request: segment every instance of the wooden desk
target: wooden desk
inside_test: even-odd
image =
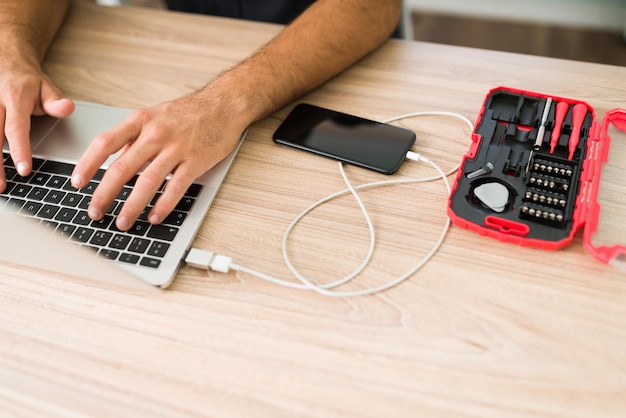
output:
[[[170,289],[155,295],[89,285],[80,279],[4,265],[0,277],[0,416],[79,416],[126,417],[150,416],[309,417],[622,417],[626,415],[626,276],[586,254],[579,236],[564,251],[548,252],[505,244],[453,226],[436,257],[408,281],[382,295],[344,300],[283,288],[243,274],[207,274],[184,267]],[[76,1],[45,62],[45,68],[70,97],[137,108],[174,97],[201,86],[216,73],[242,59],[279,31],[278,26],[140,9],[106,8]],[[380,120],[414,110],[452,110],[475,120],[486,91],[501,84],[589,101],[599,114],[626,103],[626,68],[621,68],[395,40],[391,40],[378,51],[302,100]],[[288,112],[287,107],[253,126],[196,241],[196,246],[231,255],[238,263],[289,279],[280,255],[280,239],[289,222],[312,201],[344,188],[335,163],[273,144],[271,134]],[[377,226],[379,243],[373,263],[359,279],[359,286],[371,286],[401,274],[422,258],[435,241],[445,218],[446,194],[440,181],[426,184],[387,187],[362,193]],[[366,229],[354,202],[347,197],[318,210],[298,228],[290,243],[293,261],[306,275],[321,280],[333,279],[354,269],[367,249]],[[461,122],[437,117],[405,120],[401,124],[418,132],[416,148],[449,170],[469,147],[469,131]],[[434,173],[428,166],[405,164],[399,176],[426,176]],[[381,178],[369,172],[347,168],[355,184]]]

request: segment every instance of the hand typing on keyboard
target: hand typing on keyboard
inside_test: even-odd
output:
[[[133,229],[138,225],[168,223],[171,216],[178,213],[178,206],[195,179],[223,159],[234,147],[245,129],[257,115],[245,114],[239,110],[240,99],[223,93],[232,91],[232,83],[217,83],[211,88],[192,93],[175,100],[135,112],[122,123],[97,137],[79,161],[71,177],[71,185],[78,189],[85,189],[109,155],[124,150],[92,192],[85,212],[93,220],[101,221],[110,216],[106,213],[115,202],[121,203],[116,211],[116,227],[121,231]],[[42,70],[40,63],[45,54],[47,45],[64,17],[67,4],[62,7],[52,6],[43,8],[38,2],[16,2],[2,6],[1,16],[12,16],[0,26],[0,95],[0,140],[6,134],[11,156],[11,181],[7,178],[2,160],[0,163],[0,193],[7,191],[7,183],[13,188],[12,178],[17,174],[23,177],[29,176],[33,168],[29,136],[31,115],[48,115],[60,118],[68,117],[76,108],[72,101],[63,97],[62,93]],[[125,185],[141,168],[145,169],[124,201],[119,200],[118,196],[123,193]],[[80,216],[65,208],[53,217]],[[30,204],[27,213],[47,212],[35,204]],[[37,26],[41,42],[37,44],[29,30]],[[164,190],[159,190],[171,173]],[[154,202],[155,192],[160,197]]]
[[[172,101],[135,112],[122,123],[95,138],[76,166],[71,178],[71,184],[77,189],[84,189],[110,154],[125,150],[110,167],[93,192],[86,212],[92,220],[103,220],[128,181],[144,167],[143,173],[137,178],[135,186],[117,211],[116,226],[120,231],[126,231],[141,223],[160,224],[173,212],[195,179],[220,161],[233,149],[246,127],[262,114],[241,111],[242,100],[232,93],[234,84],[224,77],[207,88]],[[0,193],[7,191],[7,185],[16,173],[23,177],[29,176],[33,168],[29,136],[31,115],[48,115],[60,118],[68,117],[75,109],[74,103],[65,97],[42,70],[40,63],[44,56],[49,42],[61,23],[67,8],[67,2],[46,3],[46,8],[38,1],[4,3],[0,15],[0,140],[5,134],[10,147],[11,163],[11,179],[6,179],[4,163],[0,160]],[[171,173],[171,178],[157,200],[153,203],[153,197]],[[30,31],[37,26],[37,40]],[[31,205],[29,212],[41,209]],[[151,209],[146,215],[146,207]]]
[[[0,101],[0,139],[4,139],[3,132],[9,145],[12,158],[20,175],[25,176],[31,172],[32,167],[30,141],[30,116],[47,114],[55,117],[62,118],[69,116],[74,110],[74,103],[70,100],[63,97],[60,91],[41,70],[37,61],[33,65],[12,63],[7,55],[0,50]],[[6,178],[2,162],[0,162],[0,193],[6,189]]]
[[[72,186],[80,189],[86,185],[109,156],[121,151],[115,161],[110,165],[93,194],[88,210],[89,216],[95,220],[101,219],[127,182],[137,173],[143,169],[116,219],[116,226],[121,230],[129,230],[163,184],[167,177],[171,176],[146,218],[152,224],[159,224],[172,212],[194,180],[219,162],[231,152],[247,125],[243,123],[232,123],[234,108],[225,105],[223,97],[205,97],[208,93],[200,91],[169,102],[136,111],[118,125],[96,137],[77,163],[71,178]],[[230,122],[217,125],[216,120]]]

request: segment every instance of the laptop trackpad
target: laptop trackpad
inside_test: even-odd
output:
[[[55,124],[58,120],[52,117],[48,116],[31,116],[31,129],[30,133],[31,143],[31,148],[35,148],[41,141],[51,130]],[[3,151],[8,152],[9,150],[8,141],[5,140],[3,143]]]
[[[31,144],[33,154],[45,156],[54,156],[62,159],[77,160],[82,154],[94,137],[121,122],[132,111],[128,109],[118,108],[82,102],[76,102],[76,111],[66,119],[57,119],[46,116],[33,117],[31,129]]]

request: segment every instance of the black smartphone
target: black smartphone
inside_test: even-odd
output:
[[[398,170],[415,140],[415,133],[411,130],[304,103],[295,106],[273,135],[273,140],[277,143],[283,144],[367,169],[386,174],[392,174]]]

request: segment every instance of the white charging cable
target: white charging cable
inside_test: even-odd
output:
[[[300,282],[296,282],[277,278],[233,262],[233,258],[194,248],[189,251],[185,259],[188,266],[227,273],[230,269],[240,272],[245,273],[270,282],[295,289],[312,290],[324,295],[336,297],[351,297],[369,295],[381,292],[397,285],[412,276],[434,256],[441,246],[450,227],[450,220],[447,216],[441,233],[431,249],[420,261],[403,274],[379,286],[353,291],[339,291],[334,289],[351,281],[367,267],[373,255],[375,247],[375,230],[370,216],[357,191],[358,190],[397,184],[420,183],[441,179],[444,183],[448,196],[451,190],[447,177],[457,171],[460,164],[444,173],[436,163],[422,155],[409,150],[405,159],[430,164],[437,172],[436,176],[408,179],[393,179],[363,184],[355,187],[351,183],[347,177],[343,164],[339,162],[339,169],[347,188],[317,201],[300,213],[290,224],[285,231],[282,241],[282,254],[285,262],[290,271]],[[367,224],[370,237],[370,241],[367,253],[360,265],[351,273],[342,278],[326,284],[318,284],[302,275],[292,263],[287,250],[288,244],[288,239],[296,225],[308,214],[319,206],[347,193],[351,193],[359,206]],[[387,120],[382,123],[389,123],[407,118],[421,116],[443,116],[456,118],[465,122],[472,133],[473,129],[473,123],[464,116],[456,113],[448,112],[430,111],[404,114]]]

